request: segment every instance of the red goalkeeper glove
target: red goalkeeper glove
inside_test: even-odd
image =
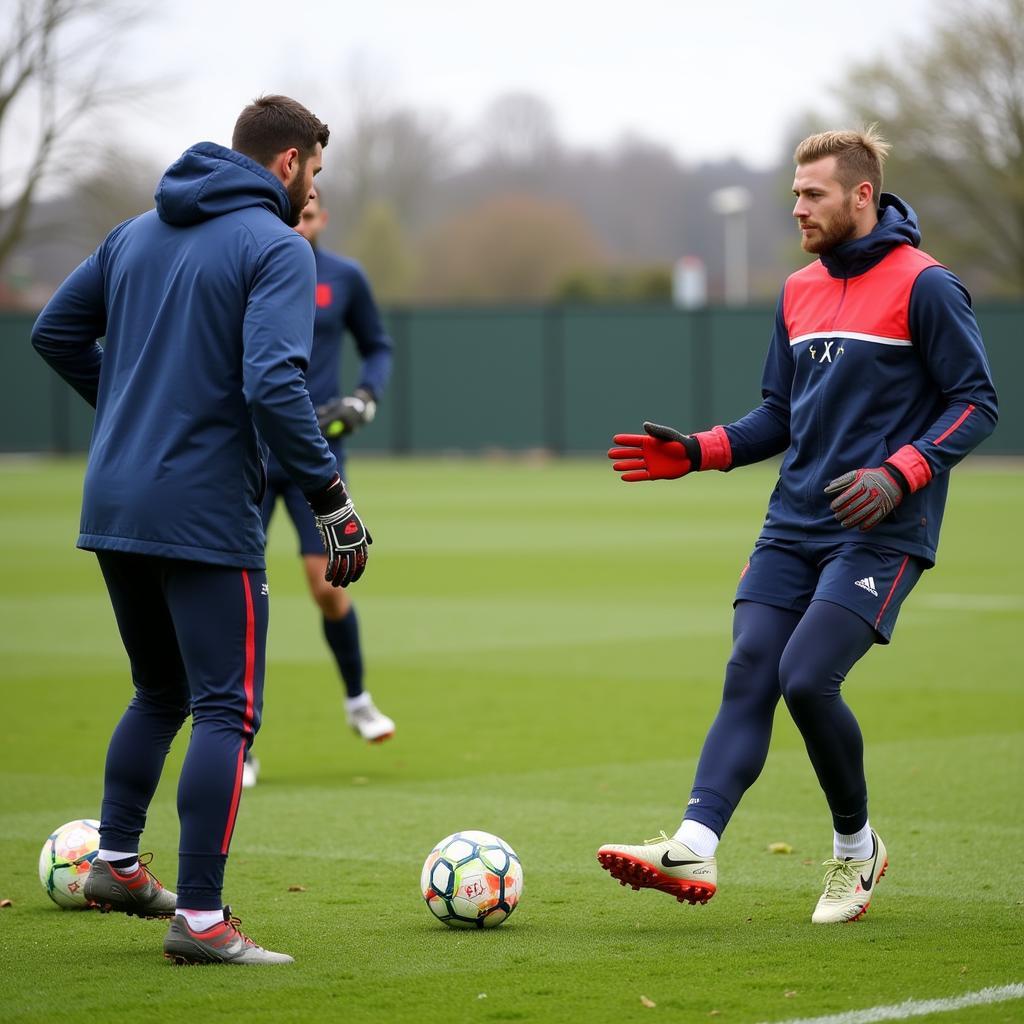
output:
[[[644,422],[645,435],[617,434],[612,439],[617,446],[608,450],[608,457],[614,460],[613,469],[622,474],[622,480],[629,482],[679,478],[691,472],[730,468],[732,458],[730,442],[723,427],[717,426],[711,430],[688,435],[666,426]]]

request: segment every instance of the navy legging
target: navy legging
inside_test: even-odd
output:
[[[863,766],[863,740],[855,717],[840,695],[841,686],[852,665],[875,643],[873,627],[849,610],[824,600],[814,600],[803,613],[743,600],[736,605],[733,628],[734,646],[726,671],[722,704],[705,740],[686,814],[721,835],[745,791],[756,781],[766,761],[776,706],[781,696],[799,730],[832,814],[835,830],[845,835],[859,831],[867,822],[867,790]]]
[[[243,757],[259,727],[262,703],[268,609],[265,572],[115,552],[97,553],[130,664],[135,692],[110,741],[106,760],[100,834],[104,849],[135,852],[170,744],[188,715],[192,716],[192,731],[178,786],[179,841],[178,907],[199,910],[220,909],[224,869],[239,806]]]

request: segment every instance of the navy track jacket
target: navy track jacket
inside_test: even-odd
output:
[[[283,185],[264,167],[236,152],[206,141],[190,148],[165,172],[156,192],[156,209],[119,225],[58,289],[37,320],[31,336],[34,347],[97,410],[84,485],[79,548],[130,552],[253,569],[265,567],[260,502],[265,482],[263,439],[305,494],[324,488],[336,473],[336,461],[318,427],[304,379],[312,341],[316,281],[313,253],[307,241],[288,226],[289,200]]]
[[[934,563],[951,468],[991,433],[997,421],[997,403],[989,366],[968,293],[954,275],[918,249],[920,238],[915,212],[896,196],[882,193],[878,225],[868,235],[840,245],[788,279],[779,302],[763,376],[761,406],[726,428],[734,466],[748,464],[785,452],[778,482],[770,500],[762,537],[860,543],[891,548]],[[916,490],[867,534],[844,528],[836,521],[823,490],[830,481],[853,469],[876,466],[891,458]]]

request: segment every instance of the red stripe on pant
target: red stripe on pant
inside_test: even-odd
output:
[[[253,601],[248,571],[242,570],[242,576],[246,606],[246,621],[244,651],[245,664],[244,669],[244,686],[246,698],[246,705],[243,724],[243,737],[238,756],[235,779],[231,803],[221,849],[221,853],[227,855],[237,815],[241,792],[245,753],[248,739],[253,732],[254,679],[255,667],[255,626]]]
[[[877,628],[891,599],[907,565],[909,560],[909,555],[906,555],[901,563],[900,568],[878,615],[875,622],[875,627]]]

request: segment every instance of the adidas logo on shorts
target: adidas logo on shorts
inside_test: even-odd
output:
[[[878,593],[875,587],[875,582],[873,576],[869,576],[858,580],[853,584],[867,591],[877,598],[878,597]]]

